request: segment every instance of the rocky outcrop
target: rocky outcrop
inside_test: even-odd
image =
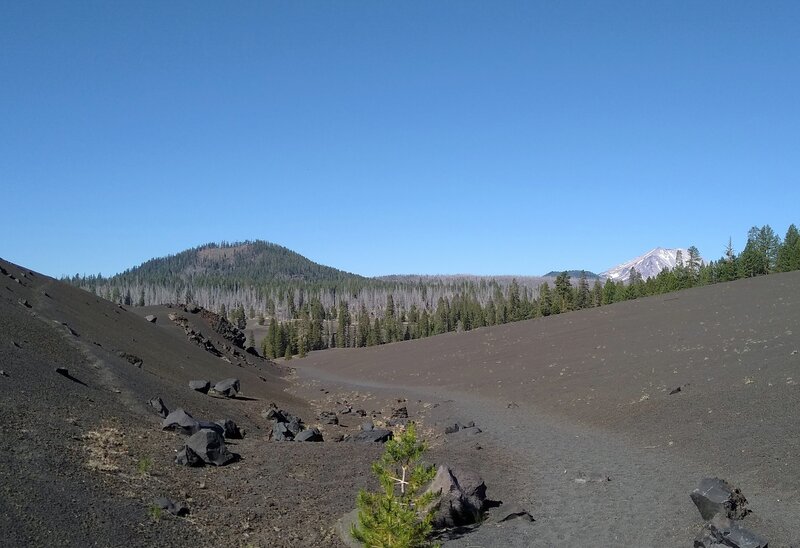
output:
[[[201,311],[201,317],[206,320],[214,331],[230,342],[235,346],[243,349],[246,342],[246,335],[232,324],[226,318],[203,308]]]

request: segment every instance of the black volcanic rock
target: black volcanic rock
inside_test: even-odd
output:
[[[236,378],[230,378],[219,381],[213,387],[214,392],[220,395],[231,398],[235,397],[240,390],[240,381]]]
[[[743,519],[750,511],[746,507],[747,501],[740,490],[731,486],[724,480],[717,478],[703,478],[698,486],[690,493],[690,497],[698,509],[703,519],[709,521],[716,515],[721,515],[731,519]]]

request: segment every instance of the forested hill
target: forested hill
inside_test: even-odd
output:
[[[233,243],[207,244],[165,257],[153,259],[115,276],[75,276],[65,280],[115,302],[137,305],[193,302],[215,311],[239,309],[267,318],[274,317],[280,320],[294,319],[310,303],[317,302],[326,313],[335,317],[337,309],[344,303],[353,315],[364,310],[373,317],[383,315],[391,295],[394,304],[402,313],[415,307],[420,310],[433,310],[442,298],[449,302],[457,296],[470,299],[481,306],[505,297],[513,283],[520,298],[533,298],[544,278],[523,276],[516,280],[509,276],[491,277],[461,275],[457,276],[391,276],[380,278],[368,278],[316,263],[284,247],[264,241],[246,241]]]
[[[363,277],[316,263],[293,251],[273,243],[258,240],[233,243],[211,243],[184,251],[175,255],[153,259],[111,278],[115,281],[126,282],[145,280],[150,283],[170,285],[191,282],[200,286],[212,285],[232,288],[236,286],[295,281],[308,283],[353,280],[364,280]]]

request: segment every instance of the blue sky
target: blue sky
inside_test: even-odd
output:
[[[800,224],[800,2],[468,2],[0,2],[0,182],[3,204],[0,256],[51,275],[118,272],[152,258],[211,241],[263,239],[286,246],[318,262],[365,275],[403,273],[540,274],[553,269],[578,268],[600,271],[654,248],[696,245],[707,259],[721,256],[730,235],[740,252],[749,226],[769,224],[782,236],[790,223]]]

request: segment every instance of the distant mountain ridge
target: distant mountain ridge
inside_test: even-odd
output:
[[[600,277],[618,282],[621,281],[625,282],[629,281],[631,268],[633,268],[641,275],[644,280],[656,276],[665,268],[674,269],[678,262],[679,251],[685,264],[689,256],[689,249],[679,248],[667,248],[657,247],[642,255],[605,271],[600,274]]]

